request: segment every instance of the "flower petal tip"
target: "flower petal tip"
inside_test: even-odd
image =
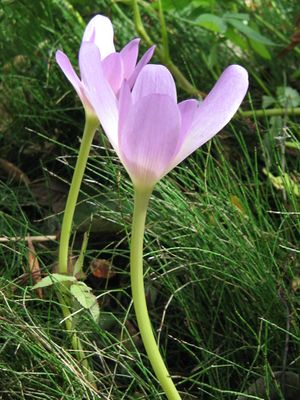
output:
[[[58,64],[59,64],[65,60],[66,60],[67,56],[66,55],[63,51],[59,50],[58,49],[55,53],[55,59]]]
[[[224,73],[228,73],[227,72],[231,74],[236,78],[240,78],[244,83],[247,83],[247,88],[249,83],[248,75],[248,71],[243,67],[237,64],[233,64],[229,66],[224,70]]]
[[[155,45],[154,45],[150,47],[148,51],[149,51],[149,55],[151,59],[155,51],[157,46]]]
[[[113,41],[114,33],[113,25],[108,17],[98,14],[92,18],[86,27],[83,35],[82,42],[90,42],[95,44],[99,48],[101,55],[102,60],[110,54],[115,52],[115,49]]]

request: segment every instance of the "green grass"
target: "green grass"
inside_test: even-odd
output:
[[[183,399],[235,399],[260,377],[265,377],[267,390],[271,390],[275,371],[299,372],[299,281],[300,271],[299,248],[299,194],[284,180],[281,189],[276,188],[263,169],[280,178],[285,171],[299,188],[299,150],[279,145],[280,131],[275,131],[269,118],[244,118],[239,116],[214,139],[173,171],[158,184],[151,199],[145,238],[145,281],[151,318],[166,362]],[[77,312],[74,328],[80,335],[86,355],[94,369],[97,391],[88,383],[72,349],[56,297],[52,289],[45,289],[42,300],[31,290],[32,280],[28,270],[28,249],[25,241],[0,243],[0,396],[4,399],[164,399],[137,334],[130,292],[129,267],[129,241],[131,216],[133,204],[131,183],[104,136],[99,131],[92,150],[77,211],[73,254],[79,254],[83,230],[88,229],[91,212],[93,219],[85,266],[88,274],[90,261],[97,257],[112,260],[116,277],[100,283],[96,291],[101,307],[100,324],[96,324],[84,310]],[[4,24],[0,58],[3,66],[0,73],[1,87],[1,157],[14,162],[32,181],[43,177],[45,188],[63,186],[59,201],[65,196],[75,163],[83,122],[83,115],[79,102],[55,64],[53,57],[56,48],[63,48],[75,62],[82,30],[91,15],[100,11],[114,18],[118,48],[135,35],[129,7],[108,2],[72,2],[48,0],[33,8],[22,2],[4,2],[2,17]],[[294,50],[282,59],[277,56],[278,50],[287,45],[293,30],[294,3],[276,0],[271,7],[253,11],[242,2],[201,4],[200,11],[221,15],[226,11],[247,12],[263,34],[275,42],[276,46],[268,47],[272,60],[264,60],[250,46],[242,51],[231,45],[220,35],[188,23],[181,10],[168,9],[166,13],[172,59],[201,91],[208,91],[220,71],[230,63],[237,62],[249,68],[251,81],[250,93],[242,106],[243,110],[262,109],[262,95],[276,95],[276,86],[289,86],[300,91],[299,83],[293,76],[299,67],[299,51]],[[1,170],[0,203],[0,236],[20,236],[56,233],[63,214],[53,210],[53,200],[42,204],[31,184],[27,187]],[[57,242],[34,243],[43,273],[50,272],[57,259]],[[145,25],[156,40],[160,38],[156,12],[143,2],[142,7]],[[299,117],[282,116],[294,143],[299,143]],[[282,36],[270,28],[275,22],[288,33]],[[214,44],[218,55],[214,63],[209,52]],[[179,90],[180,99],[189,97]]]

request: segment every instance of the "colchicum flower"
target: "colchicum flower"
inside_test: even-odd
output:
[[[118,98],[121,86],[125,80],[130,89],[134,84],[139,73],[152,57],[154,50],[154,46],[149,49],[143,56],[137,64],[137,62],[140,39],[135,39],[129,42],[120,52],[116,52],[113,41],[114,33],[112,23],[107,17],[100,15],[96,15],[88,24],[84,32],[79,53],[79,63],[81,79],[78,77],[67,56],[60,49],[56,53],[56,60],[62,70],[75,89],[82,102],[85,112],[85,125],[77,160],[67,200],[62,224],[60,245],[59,252],[59,269],[60,273],[66,274],[68,266],[68,252],[74,214],[80,188],[90,149],[95,132],[101,121],[90,101],[90,97],[86,85],[88,78],[85,74],[85,68],[81,68],[82,65],[90,64],[90,67],[95,71],[101,71],[101,78],[112,94],[114,99]],[[86,51],[86,47],[92,46],[97,52],[97,58],[90,59]]]
[[[97,58],[97,63],[92,67],[96,70],[100,65],[103,71],[103,75],[112,89],[113,93],[117,96],[123,82],[126,78],[130,87],[132,87],[140,71],[150,60],[153,54],[155,46],[150,47],[137,64],[140,39],[135,39],[129,42],[120,52],[116,52],[113,41],[114,33],[112,24],[108,17],[100,15],[95,15],[87,25],[83,35],[81,47],[79,51],[79,64],[90,61],[81,59],[85,57],[81,50],[83,45],[87,43],[92,43],[99,51],[100,57]],[[95,114],[94,110],[88,99],[84,82],[85,78],[80,67],[81,77],[81,81],[73,68],[69,59],[61,50],[56,51],[56,61],[66,76],[73,86],[81,100],[87,114]]]
[[[225,69],[217,82],[204,101],[188,100],[177,103],[176,87],[173,78],[168,69],[161,65],[146,65],[139,74],[133,87],[131,82],[124,80],[118,97],[105,78],[107,73],[100,61],[101,56],[97,47],[93,43],[84,42],[81,47],[80,68],[87,96],[95,111],[111,143],[136,187],[150,188],[172,169],[194,151],[208,141],[226,125],[237,111],[246,93],[248,86],[248,73],[242,66],[232,65]]]
[[[207,97],[201,102],[192,99],[177,103],[177,95],[174,80],[168,69],[161,65],[147,65],[154,51],[151,47],[136,66],[139,42],[133,39],[120,53],[114,52],[112,24],[105,16],[95,16],[85,30],[79,54],[80,80],[77,76],[66,55],[58,50],[56,57],[58,63],[74,87],[80,97],[86,112],[86,124],[67,202],[62,229],[60,247],[60,273],[66,274],[68,263],[68,247],[74,211],[93,135],[99,120],[112,145],[134,183],[134,207],[130,251],[130,269],[132,297],[141,336],[151,364],[168,400],[180,400],[181,398],[163,361],[153,333],[145,299],[143,264],[143,240],[148,203],[154,186],[159,180],[194,151],[210,139],[226,125],[236,112],[246,93],[248,86],[248,73],[242,66],[230,65],[223,73]]]

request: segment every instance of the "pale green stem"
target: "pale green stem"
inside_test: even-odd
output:
[[[148,45],[152,46],[154,44],[153,43],[151,39],[147,33],[144,27],[140,13],[138,4],[137,0],[132,0],[132,4],[134,17],[134,21],[135,27],[139,35],[141,35],[148,44]]]
[[[162,3],[162,0],[160,0],[158,1],[159,11],[159,17],[161,29],[161,37],[163,49],[164,56],[166,60],[171,60],[169,49],[168,38],[168,34],[166,25],[165,20]]]
[[[63,219],[59,249],[59,265],[58,272],[62,274],[69,274],[68,267],[69,245],[74,214],[79,192],[91,146],[94,135],[99,123],[95,116],[86,113],[85,127],[73,176],[67,200]],[[60,293],[58,287],[57,294],[61,308],[65,319],[66,328],[70,336],[72,346],[76,353],[77,358],[84,368],[84,373],[90,383],[95,386],[94,378],[87,359],[86,359],[80,339],[77,335],[76,331],[72,332],[72,318],[68,303],[63,293]]]
[[[144,285],[143,272],[143,242],[147,209],[150,196],[152,192],[152,188],[144,190],[135,187],[134,212],[133,217],[131,243],[130,264],[131,284],[133,301],[138,325],[144,346],[153,369],[166,395],[169,400],[180,400],[181,398],[172,380],[161,356],[153,332],[147,308]]]
[[[93,374],[87,359],[86,359],[82,345],[76,331],[72,331],[72,320],[71,313],[68,306],[64,296],[61,292],[62,288],[57,288],[57,292],[56,292],[59,302],[65,321],[66,328],[70,336],[72,347],[75,351],[76,357],[83,367],[84,369],[84,374],[89,382],[95,387],[95,383]]]
[[[59,273],[64,274],[68,274],[68,264],[69,244],[71,233],[74,214],[77,201],[84,173],[85,170],[90,149],[95,132],[99,124],[98,120],[93,116],[86,114],[86,119],[84,131],[76,164],[67,200],[62,225],[59,248]]]
[[[168,48],[167,28],[166,27],[164,18],[161,8],[160,17],[160,22],[162,22],[162,46],[156,49],[156,54],[166,66],[170,71],[175,78],[179,86],[188,93],[194,96],[203,97],[204,93],[200,91],[190,83],[177,66],[173,62],[170,56]],[[151,38],[148,34],[144,26],[141,16],[137,0],[132,0],[132,4],[134,19],[135,28],[140,36],[144,39],[149,46],[152,46],[154,43]]]
[[[296,107],[292,108],[293,107],[288,107],[286,108],[281,108],[265,109],[245,111],[240,111],[239,115],[243,117],[249,117],[253,116],[258,117],[263,117],[280,116],[293,115],[297,116],[300,115],[300,107]]]

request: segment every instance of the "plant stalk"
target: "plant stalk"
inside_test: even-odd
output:
[[[170,56],[168,43],[167,28],[166,26],[161,3],[159,3],[160,11],[160,18],[162,37],[162,45],[156,49],[156,54],[160,60],[161,60],[174,76],[179,86],[190,95],[202,98],[205,94],[192,85],[177,66],[173,62]],[[151,38],[148,34],[143,23],[140,12],[139,6],[137,0],[132,0],[132,6],[134,18],[134,22],[135,28],[137,32],[146,42],[150,46],[155,45]]]
[[[59,302],[65,321],[66,328],[70,337],[71,342],[73,350],[75,351],[76,357],[82,366],[83,368],[83,372],[85,376],[92,386],[95,387],[95,383],[94,376],[88,361],[85,356],[83,348],[79,337],[78,336],[76,331],[72,329],[72,320],[71,313],[68,306],[64,294],[60,291],[64,289],[57,287],[56,294],[58,298]]]
[[[165,20],[162,3],[162,0],[160,0],[158,1],[159,11],[159,16],[161,31],[161,38],[164,57],[167,60],[171,60],[169,49],[168,38],[168,33]]]
[[[156,375],[166,395],[169,400],[180,400],[181,398],[171,378],[162,358],[154,336],[148,312],[145,295],[143,272],[143,243],[146,217],[148,205],[152,189],[143,189],[135,187],[134,209],[132,227],[131,243],[130,262],[131,267],[130,271],[131,277],[131,284],[133,301],[138,325],[144,346],[151,364]]]
[[[69,245],[74,214],[77,201],[92,142],[94,135],[99,123],[96,117],[86,112],[85,127],[73,176],[66,204],[62,225],[59,249],[59,261],[58,272],[61,274],[67,274],[71,271],[68,271]],[[57,290],[57,294],[61,309],[65,319],[66,328],[70,336],[72,347],[75,350],[77,358],[83,367],[85,375],[89,382],[95,387],[95,383],[93,374],[85,355],[80,339],[78,336],[76,331],[72,331],[72,319],[68,304],[64,294],[59,292],[59,287]]]
[[[250,117],[254,116],[259,117],[283,116],[288,115],[293,115],[297,116],[300,115],[300,107],[288,107],[286,108],[280,108],[266,109],[254,110],[244,111],[240,111],[239,115],[243,117]]]
[[[84,173],[85,170],[90,149],[95,132],[99,124],[98,120],[93,116],[91,116],[86,113],[86,117],[84,131],[74,172],[66,204],[62,225],[59,249],[59,273],[64,274],[68,274],[68,264],[69,244],[71,233],[74,214],[77,201]]]

